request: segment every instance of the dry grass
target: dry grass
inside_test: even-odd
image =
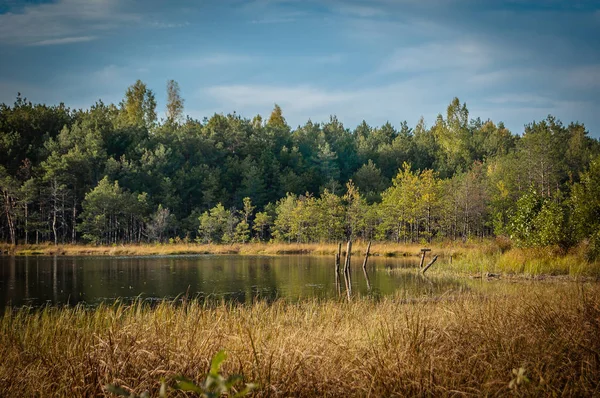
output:
[[[600,288],[597,284],[553,283],[505,284],[484,296],[472,293],[431,301],[404,302],[397,296],[377,302],[364,298],[352,302],[312,301],[292,304],[281,301],[271,304],[204,306],[194,302],[181,305],[163,303],[151,308],[144,304],[103,306],[94,310],[81,308],[7,311],[0,322],[0,396],[79,396],[102,395],[105,383],[118,383],[139,393],[147,389],[156,396],[161,376],[169,380],[180,373],[200,381],[207,371],[210,359],[219,349],[225,349],[229,356],[223,367],[224,374],[241,373],[246,380],[260,383],[257,396],[305,396],[508,395],[514,369],[522,368],[530,381],[517,386],[517,394],[536,395],[598,396],[600,388]]]
[[[82,245],[61,245],[55,246],[49,243],[37,245],[19,245],[15,247],[5,244],[0,246],[0,251],[18,255],[155,255],[186,254],[259,254],[274,255],[291,254],[334,255],[337,251],[338,245],[334,243],[313,243],[309,244],[281,243],[255,243],[226,245],[216,244],[212,245],[202,244],[148,244],[104,246]],[[454,243],[448,243],[429,245],[413,244],[373,243],[371,250],[372,255],[387,256],[417,256],[422,247],[433,247],[436,252],[443,255],[458,251],[476,250],[481,244],[474,243],[470,244]],[[352,254],[363,254],[367,246],[367,242],[354,242]],[[346,248],[344,243],[342,250]]]
[[[437,268],[453,272],[474,274],[481,273],[486,273],[531,276],[550,275],[567,275],[573,277],[578,277],[582,276],[596,278],[600,278],[600,260],[591,261],[586,258],[585,254],[577,251],[562,253],[555,248],[513,248],[504,252],[483,250],[474,250],[455,253],[451,265],[447,258],[445,263]]]

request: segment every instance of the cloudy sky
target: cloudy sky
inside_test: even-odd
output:
[[[166,80],[173,79],[179,82],[188,114],[196,118],[235,111],[249,119],[258,113],[268,116],[275,102],[279,104],[292,127],[307,121],[325,121],[333,113],[350,129],[364,119],[373,126],[389,121],[398,126],[403,119],[413,126],[422,115],[430,126],[438,113],[442,113],[455,95],[466,102],[472,117],[502,121],[515,133],[523,132],[523,125],[553,114],[564,122],[583,121],[593,137],[600,137],[600,1],[520,0],[489,1],[467,0],[381,0],[361,1],[339,0],[206,0],[202,1],[108,0],[67,0],[45,1],[0,0],[0,102],[12,103],[19,91],[32,102],[64,103],[71,107],[87,108],[97,100],[120,102],[127,87],[140,78],[156,93],[160,114],[164,116]]]

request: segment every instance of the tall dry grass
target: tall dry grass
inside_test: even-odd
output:
[[[484,273],[533,276],[548,275],[567,275],[573,277],[578,277],[582,276],[596,278],[600,278],[600,260],[591,261],[582,253],[576,250],[565,253],[556,248],[551,247],[547,248],[512,248],[503,252],[499,250],[473,250],[454,253],[451,263],[448,258],[437,268],[447,271],[475,274]]]
[[[275,255],[296,254],[325,255],[334,255],[338,249],[338,243],[283,243],[272,242],[268,243],[226,244],[198,244],[194,243],[154,244],[140,244],[105,246],[85,245],[77,244],[55,245],[48,243],[11,246],[6,244],[0,244],[0,251],[17,255],[154,255],[187,254],[259,254]],[[374,242],[371,247],[371,254],[381,256],[418,256],[422,247],[432,247],[438,254],[447,255],[453,252],[466,252],[480,249],[490,243],[484,240],[484,243],[478,242],[468,243],[448,242],[429,244],[400,244],[389,242]],[[353,242],[352,254],[364,254],[368,242]],[[345,252],[346,248],[345,242],[342,246],[342,251]]]
[[[486,295],[469,293],[437,300],[405,302],[398,296],[376,301],[361,298],[351,302],[309,301],[293,304],[282,301],[273,304],[233,305],[228,304],[204,305],[193,302],[182,304],[161,303],[153,307],[143,304],[104,306],[94,309],[74,308],[6,311],[0,322],[0,396],[87,396],[104,394],[103,385],[116,382],[138,393],[147,390],[156,396],[162,376],[170,381],[175,375],[182,374],[199,381],[208,370],[211,357],[220,349],[226,349],[229,357],[223,367],[224,374],[239,373],[248,381],[260,383],[256,396],[319,396],[506,395],[510,393],[509,382],[519,380],[511,392],[524,395],[597,396],[600,392],[600,287],[596,284],[554,283],[505,284]]]

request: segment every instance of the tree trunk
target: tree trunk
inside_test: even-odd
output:
[[[28,205],[26,202],[24,207],[25,223],[25,243],[27,246],[28,242]]]
[[[74,196],[73,200],[72,217],[73,217],[72,226],[72,244],[75,244],[76,240],[76,228],[77,224],[76,217],[76,200]]]
[[[56,225],[57,213],[57,209],[55,208],[53,212],[52,231],[53,229],[54,239],[54,243],[56,247],[57,245],[57,236]]]

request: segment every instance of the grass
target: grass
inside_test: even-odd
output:
[[[161,377],[171,384],[177,375],[184,375],[198,382],[207,374],[212,356],[221,349],[226,350],[229,358],[222,366],[223,375],[241,374],[246,382],[257,382],[256,396],[378,396],[431,395],[435,396],[476,395],[537,395],[598,396],[600,388],[600,285],[569,282],[502,283],[485,295],[475,292],[444,296],[443,300],[419,300],[406,303],[400,295],[376,301],[365,298],[349,302],[312,300],[293,304],[283,301],[268,304],[261,302],[249,305],[183,303],[161,303],[152,307],[142,303],[101,306],[93,310],[82,307],[7,310],[0,321],[0,396],[87,396],[104,395],[103,385],[116,383],[138,394],[146,390],[157,396]]]
[[[500,251],[473,250],[455,254],[451,263],[447,260],[438,267],[451,272],[466,274],[495,274],[529,276],[529,277],[566,275],[572,277],[585,277],[600,278],[600,261],[590,261],[582,253],[575,251],[564,253],[558,252],[556,248],[513,248],[504,252]]]
[[[187,244],[180,243],[168,244],[139,244],[107,246],[81,245],[56,245],[47,243],[38,245],[0,245],[0,251],[18,255],[154,255],[185,254],[261,254],[274,255],[297,254],[324,255],[334,255],[338,249],[338,245],[334,243],[308,243],[304,244],[290,243],[255,243],[226,245],[222,244],[197,244],[193,243]],[[410,256],[417,255],[422,247],[428,247],[432,245],[381,243],[374,243],[371,248],[371,253],[375,255],[388,256]],[[447,243],[433,245],[437,250],[447,253],[453,248],[459,247],[463,250],[471,250],[475,245],[451,245]],[[367,246],[367,242],[354,242],[352,254],[363,254]],[[341,249],[345,252],[346,246]]]

